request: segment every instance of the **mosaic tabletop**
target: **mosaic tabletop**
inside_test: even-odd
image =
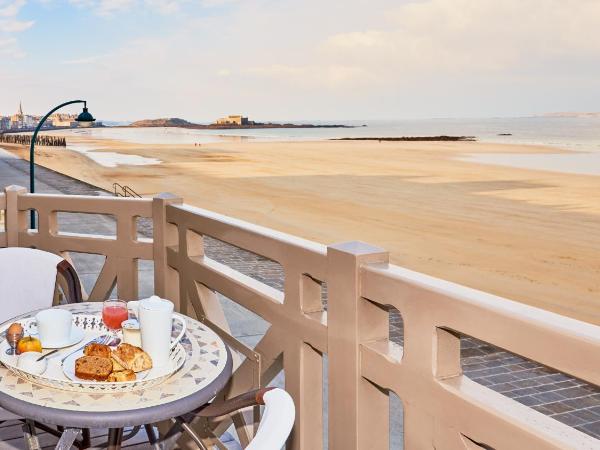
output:
[[[0,393],[29,404],[33,407],[44,407],[81,412],[91,412],[102,413],[132,411],[169,404],[194,395],[210,386],[214,387],[216,379],[231,375],[224,373],[231,370],[231,357],[224,343],[218,335],[200,322],[184,316],[187,322],[187,333],[180,342],[187,353],[186,360],[182,368],[165,381],[157,386],[130,392],[112,393],[84,393],[61,390],[33,384],[16,375],[0,364]],[[82,303],[58,306],[74,313],[101,315],[102,303]],[[8,405],[0,397],[0,405],[10,409]]]

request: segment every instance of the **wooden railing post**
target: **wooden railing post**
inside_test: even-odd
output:
[[[19,233],[27,230],[27,218],[26,211],[20,211],[18,207],[18,196],[27,192],[27,191],[24,187],[12,185],[5,188],[6,202],[6,226],[7,246],[10,247],[19,247]]]
[[[161,193],[153,198],[153,243],[154,265],[154,292],[161,297],[166,298],[174,302],[176,311],[180,311],[179,280],[177,271],[169,267],[167,263],[167,246],[178,245],[178,234],[176,225],[169,225],[166,220],[166,206],[172,204],[180,204],[183,202],[182,198],[169,193]]]
[[[328,275],[328,331],[329,391],[329,448],[333,450],[384,449],[389,448],[389,400],[387,395],[361,376],[360,371],[359,348],[361,343],[388,338],[388,313],[360,296],[360,269],[362,265],[376,263],[387,263],[389,259],[388,253],[382,249],[359,242],[349,242],[330,246],[327,251]]]

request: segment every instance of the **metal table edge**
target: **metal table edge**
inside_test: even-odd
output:
[[[229,347],[225,344],[227,355],[227,361],[223,371],[208,385],[195,393],[186,397],[167,403],[139,409],[123,411],[85,411],[67,410],[40,405],[36,405],[13,397],[0,391],[0,406],[8,411],[25,418],[35,420],[45,424],[83,428],[119,428],[153,423],[179,416],[194,410],[207,403],[227,384],[232,374],[233,360]]]

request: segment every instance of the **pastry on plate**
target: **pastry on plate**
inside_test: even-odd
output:
[[[113,368],[113,372],[118,372],[126,370],[128,370],[124,367],[113,357],[112,352],[111,351],[111,359]]]
[[[124,370],[120,371],[116,371],[111,373],[108,377],[106,381],[111,382],[121,382],[134,381],[138,378],[136,378],[136,374],[131,370]]]
[[[112,361],[108,358],[97,356],[82,356],[75,361],[75,376],[84,380],[105,381],[112,372]]]
[[[96,343],[92,343],[85,346],[84,351],[84,356],[97,356],[106,358],[110,358],[111,354],[110,346]]]
[[[112,357],[119,365],[127,369],[137,372],[148,370],[152,368],[152,361],[149,355],[140,348],[129,344],[119,344],[116,350],[113,350]]]

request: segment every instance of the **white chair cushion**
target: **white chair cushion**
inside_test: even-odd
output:
[[[13,317],[33,310],[52,306],[57,274],[57,265],[64,259],[54,254],[34,249],[13,247],[0,249],[0,323],[8,320]]]
[[[274,389],[264,394],[265,409],[259,425],[258,431],[246,450],[280,450],[284,445],[292,429],[295,418],[295,408],[293,400],[289,394],[284,390],[280,389]]]

